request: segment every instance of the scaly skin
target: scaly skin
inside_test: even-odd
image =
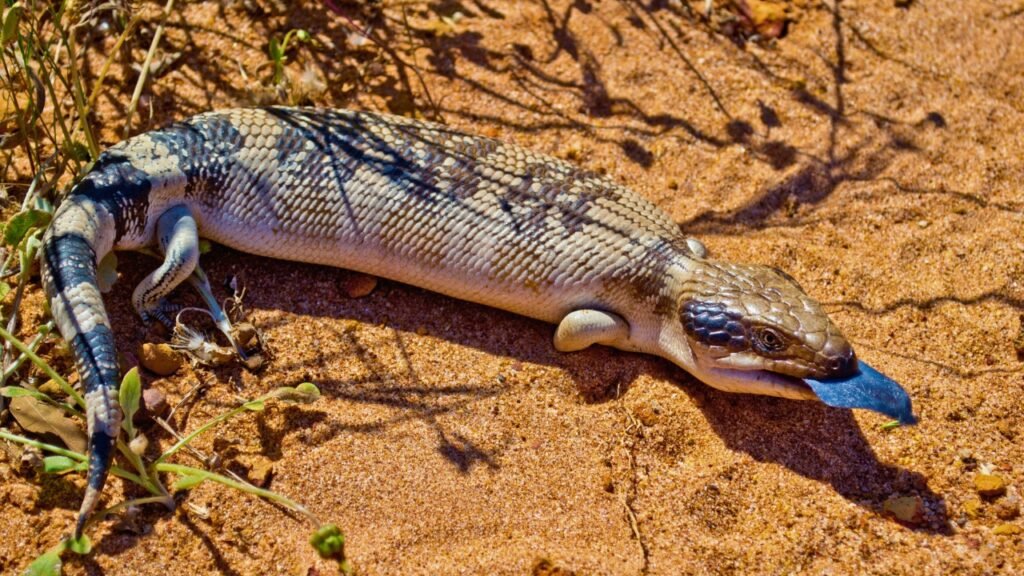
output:
[[[114,341],[96,283],[95,266],[111,250],[130,250],[157,244],[167,252],[167,262],[138,287],[132,300],[142,314],[155,312],[160,300],[195,266],[195,233],[247,253],[358,270],[558,324],[554,345],[561,350],[575,350],[597,343],[663,356],[719,389],[812,399],[810,390],[792,377],[844,376],[856,368],[852,348],[818,306],[787,276],[769,268],[721,263],[705,259],[698,243],[686,239],[669,216],[638,195],[601,176],[515,146],[408,119],[347,111],[270,108],[208,113],[128,140],[106,151],[60,207],[43,243],[43,280],[59,330],[71,344],[87,398],[90,445],[89,481],[76,532],[80,533],[104,484],[120,419],[117,395],[118,376]]]

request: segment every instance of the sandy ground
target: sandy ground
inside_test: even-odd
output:
[[[295,27],[307,28],[319,42],[295,52],[288,70],[305,76],[300,92],[317,104],[418,114],[566,158],[607,173],[653,200],[722,259],[780,266],[823,303],[866,361],[902,382],[913,396],[920,425],[884,432],[882,416],[805,403],[718,393],[661,360],[601,348],[564,356],[551,348],[551,326],[386,281],[364,299],[343,296],[347,272],[261,259],[218,248],[203,261],[220,294],[233,274],[248,288],[246,303],[276,355],[265,371],[187,369],[173,378],[145,377],[175,401],[201,381],[212,386],[175,419],[185,430],[247,397],[309,379],[325,394],[315,406],[271,409],[228,426],[196,445],[237,465],[273,465],[271,488],[299,499],[347,532],[349,554],[360,574],[540,574],[543,560],[563,574],[1011,574],[1024,572],[1024,535],[998,533],[1024,527],[1003,499],[984,502],[975,518],[967,514],[978,470],[991,468],[1015,489],[1024,481],[1024,380],[1014,344],[1024,306],[1024,190],[1024,5],[1018,0],[920,0],[900,9],[890,0],[795,2],[788,36],[770,44],[738,43],[677,2],[447,0],[438,4],[392,2],[377,19],[353,3],[340,12],[372,28],[382,47],[347,39],[347,20],[313,1],[279,10],[271,2],[187,3],[174,9],[160,55],[168,60],[147,92],[137,132],[204,110],[260,102],[267,38]],[[118,520],[94,528],[95,553],[66,567],[67,574],[325,574],[333,570],[305,544],[312,527],[273,506],[206,484],[181,498],[177,513],[145,508],[136,533]],[[13,573],[70,529],[82,492],[77,477],[32,481],[0,462],[0,573]],[[121,280],[107,301],[128,364],[147,331],[129,311],[129,293],[153,262],[130,254],[121,258]],[[135,72],[116,69],[98,119],[106,145],[118,141]],[[918,496],[924,509],[917,523],[898,523],[883,512],[887,499]],[[112,480],[108,504],[133,494]],[[131,56],[140,62],[150,37],[143,34]],[[34,290],[26,316],[31,323],[41,299]],[[156,23],[159,5],[141,5]]]

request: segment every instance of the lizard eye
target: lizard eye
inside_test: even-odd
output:
[[[755,330],[753,335],[754,343],[758,350],[767,353],[772,353],[780,351],[786,347],[786,340],[784,336],[776,330],[771,328],[762,327]]]

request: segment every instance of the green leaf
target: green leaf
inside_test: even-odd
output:
[[[198,243],[200,254],[203,255],[209,253],[212,249],[213,244],[209,240],[204,238],[200,238]]]
[[[112,251],[102,259],[97,268],[97,283],[101,293],[108,293],[116,282],[118,278],[117,273],[117,268],[118,260],[115,253]]]
[[[56,549],[51,549],[38,557],[22,572],[22,576],[61,576],[62,562],[60,556],[61,546]]]
[[[43,459],[43,471],[48,474],[58,474],[70,471],[86,471],[88,466],[88,461],[77,461],[65,456],[55,455],[53,456],[48,456]]]
[[[42,243],[40,238],[43,233],[43,229],[33,229],[28,234],[19,247],[18,252],[20,263],[20,278],[27,279],[33,270],[37,255]]]
[[[282,46],[279,40],[275,37],[270,40],[268,50],[270,58],[275,62],[279,62],[283,61],[284,57],[284,51]]]
[[[11,286],[6,282],[0,281],[0,300],[3,300],[11,291]]]
[[[344,559],[344,536],[340,529],[334,524],[328,524],[320,527],[314,532],[310,539],[310,543],[322,558],[328,559],[331,558]]]
[[[263,411],[265,407],[265,402],[262,400],[254,400],[245,403],[242,407],[246,410],[250,411],[259,412]]]
[[[66,548],[76,554],[81,555],[86,555],[90,553],[92,548],[91,542],[87,536],[83,534],[79,539],[72,538],[67,541]]]
[[[43,226],[49,222],[51,216],[49,213],[39,210],[30,209],[19,213],[12,218],[7,224],[4,230],[4,240],[5,244],[13,246],[18,246],[29,231],[36,227]]]
[[[177,491],[182,490],[189,490],[203,483],[207,478],[203,475],[185,475],[178,479],[173,486],[173,490]]]
[[[892,420],[881,425],[880,428],[883,431],[888,431],[892,430],[901,426],[900,420]]]
[[[17,2],[4,11],[3,15],[2,28],[0,31],[0,44],[7,45],[17,39],[18,35],[18,27],[23,9],[21,2]]]
[[[126,373],[121,383],[119,393],[119,401],[123,411],[124,415],[122,422],[122,426],[127,433],[130,439],[135,437],[135,431],[133,422],[133,418],[139,407],[142,386],[137,367],[134,367]]]
[[[18,386],[7,386],[0,389],[0,396],[8,397],[9,398],[24,397],[28,396],[42,399],[43,395],[42,393]]]
[[[10,404],[10,412],[22,427],[28,431],[39,434],[53,434],[59,437],[67,447],[74,451],[85,454],[88,443],[86,434],[75,421],[65,417],[62,409],[49,404],[35,397],[30,396],[12,397]]]
[[[308,404],[316,401],[320,396],[320,391],[314,384],[308,382],[300,384],[298,387],[280,387],[274,391],[273,396],[278,399],[285,402]]]
[[[307,31],[303,29],[296,29],[295,32],[295,37],[299,40],[305,42],[310,41],[311,37]]]

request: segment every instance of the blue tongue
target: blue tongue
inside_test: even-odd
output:
[[[804,378],[804,382],[812,389],[822,402],[832,407],[869,409],[881,413],[898,420],[902,424],[913,424],[917,422],[913,414],[911,400],[905,390],[897,383],[858,359],[859,373],[849,377],[824,380]]]

